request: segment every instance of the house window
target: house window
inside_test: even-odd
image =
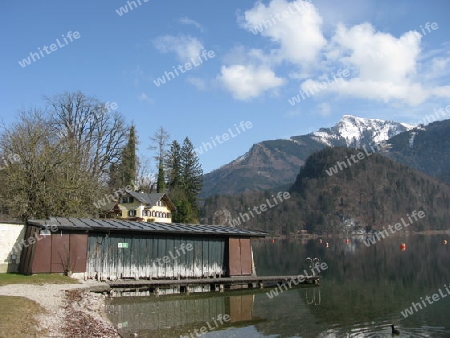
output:
[[[167,218],[171,218],[171,214],[169,213],[167,213]]]
[[[130,217],[135,217],[136,215],[136,210],[130,210],[129,209],[128,214]]]
[[[130,196],[125,196],[123,197],[122,198],[122,203],[132,203],[134,202],[134,198]]]

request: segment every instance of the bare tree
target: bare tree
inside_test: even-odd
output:
[[[104,181],[107,175],[110,165],[117,162],[127,139],[127,133],[128,129],[122,116],[118,113],[107,113],[104,105],[94,98],[85,96],[82,92],[69,93],[65,93],[46,98],[51,114],[51,122],[56,134],[62,136],[61,140],[78,160],[79,165],[86,168],[92,177],[95,177]]]
[[[151,166],[149,159],[142,156],[139,156],[141,160],[139,161],[138,166],[138,171],[135,186],[137,191],[141,191],[147,193],[151,193],[154,189],[156,184],[157,176],[154,170]]]
[[[92,208],[92,201],[98,188],[98,181],[90,177],[87,172],[74,165],[74,157],[72,153],[68,152],[65,146],[53,132],[53,128],[42,111],[35,110],[20,112],[19,121],[6,129],[2,130],[0,137],[0,146],[2,153],[15,154],[19,160],[9,165],[0,172],[0,177],[2,188],[0,195],[1,204],[5,206],[9,215],[20,219],[37,218],[46,218],[53,216],[86,215]]]

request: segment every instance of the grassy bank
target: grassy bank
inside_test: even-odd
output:
[[[0,337],[37,337],[38,331],[37,332],[38,323],[34,316],[39,313],[43,313],[44,309],[35,302],[24,297],[6,296],[0,296]],[[43,335],[43,332],[39,333]]]
[[[39,285],[44,284],[77,284],[77,281],[69,277],[61,275],[55,274],[44,274],[30,275],[30,276],[12,273],[5,273],[0,275],[0,286],[11,284],[35,284]]]
[[[0,337],[36,337],[46,332],[38,332],[36,328],[39,326],[35,316],[41,313],[45,313],[45,310],[34,301],[24,297],[8,296],[0,296]],[[12,284],[31,284],[35,285],[52,284],[74,284],[79,283],[75,280],[66,276],[55,274],[48,274],[25,276],[25,275],[10,273],[0,274],[0,286]]]

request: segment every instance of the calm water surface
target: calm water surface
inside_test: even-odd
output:
[[[307,267],[305,257],[317,257],[329,266],[323,273],[320,287],[311,288],[295,287],[270,299],[266,294],[270,289],[259,291],[231,291],[223,293],[137,297],[122,297],[112,299],[106,307],[110,317],[125,338],[136,332],[139,337],[196,337],[194,330],[204,327],[205,337],[391,337],[390,324],[394,323],[401,333],[399,337],[450,337],[450,297],[445,286],[450,290],[450,244],[443,245],[444,236],[389,237],[367,248],[361,239],[352,238],[348,244],[343,238],[325,239],[320,244],[318,240],[298,241],[281,241],[255,240],[253,245],[257,275],[299,274]],[[406,318],[400,312],[421,301],[421,297],[427,306],[417,310]],[[440,288],[445,297],[439,295],[439,300],[433,302],[431,298]],[[230,319],[221,323],[219,317],[227,314]],[[407,248],[404,252],[400,250],[400,243],[406,243]],[[424,300],[429,295],[432,305]]]

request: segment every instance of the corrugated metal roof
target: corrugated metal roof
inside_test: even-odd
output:
[[[143,232],[156,233],[165,233],[174,235],[179,234],[192,234],[213,235],[229,237],[233,236],[240,237],[264,237],[267,235],[265,232],[218,225],[205,225],[183,224],[178,223],[142,222],[126,221],[114,219],[101,219],[79,218],[71,218],[53,217],[48,220],[28,220],[28,225],[41,226],[48,226],[50,227],[56,225],[61,230],[99,231]]]

